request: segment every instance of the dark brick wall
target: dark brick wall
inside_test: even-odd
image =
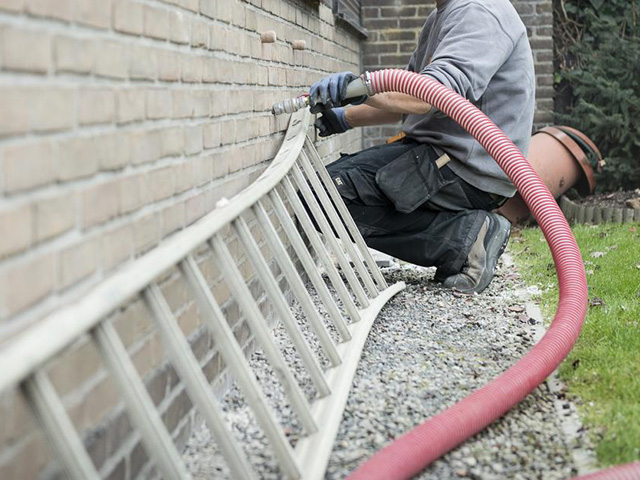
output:
[[[436,5],[434,1],[426,2],[418,0],[362,0],[363,25],[371,32],[364,47],[363,70],[376,70],[384,68],[405,68],[416,45],[419,33],[427,17]],[[526,25],[534,55],[537,80],[537,107],[535,119],[536,128],[551,123],[553,119],[553,62],[552,15],[551,0],[514,0],[513,3]],[[400,124],[387,126],[366,128],[364,134],[364,147],[379,144],[400,131]]]

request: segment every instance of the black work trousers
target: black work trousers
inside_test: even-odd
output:
[[[438,156],[432,146],[407,139],[392,144],[376,146],[351,155],[344,155],[326,168],[345,202],[368,246],[411,263],[423,266],[437,266],[441,275],[452,275],[460,271],[489,211],[498,206],[496,199],[461,179],[446,165],[439,169],[436,163]]]

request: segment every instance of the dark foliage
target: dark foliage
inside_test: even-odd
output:
[[[558,69],[557,82],[563,88],[570,87],[569,101],[558,114],[557,122],[574,126],[589,135],[599,147],[606,161],[606,167],[597,177],[599,191],[612,191],[622,189],[633,189],[640,186],[640,21],[640,0],[557,0],[556,11],[556,33]]]

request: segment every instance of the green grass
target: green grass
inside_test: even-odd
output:
[[[574,349],[560,369],[561,378],[568,384],[570,394],[578,397],[583,421],[591,428],[600,464],[606,466],[640,460],[640,224],[574,226],[573,230],[582,253],[588,280],[590,304],[582,333]],[[538,228],[529,228],[513,235],[511,248],[517,264],[529,285],[536,285],[541,289],[540,298],[542,310],[547,319],[551,320],[556,308],[558,292],[555,270],[547,244]]]

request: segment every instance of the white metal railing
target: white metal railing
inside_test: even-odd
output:
[[[322,478],[325,470],[360,355],[372,324],[383,305],[405,286],[401,283],[388,287],[311,142],[306,137],[310,116],[307,109],[293,115],[281,148],[271,165],[254,184],[194,224],[97,286],[76,303],[58,311],[11,341],[0,353],[0,392],[19,385],[68,477],[79,480],[96,479],[100,477],[45,371],[46,364],[87,332],[113,378],[147,452],[164,479],[185,479],[191,477],[108,315],[136,296],[142,295],[162,336],[170,359],[198,412],[203,416],[235,479],[258,478],[241,446],[227,427],[217,399],[156,281],[176,265],[181,272],[224,361],[239,386],[274,451],[282,474],[292,478]],[[232,295],[242,311],[258,345],[273,368],[305,433],[293,449],[266,401],[254,374],[193,256],[204,245],[208,245]],[[317,392],[317,398],[306,398],[277,347],[266,322],[231,255],[222,235],[228,224],[235,233],[279,319],[291,339]],[[323,370],[303,334],[242,214],[252,211],[270,249],[331,366]],[[301,278],[306,273],[342,342],[334,343]],[[272,210],[302,266],[302,275],[296,268],[266,210]],[[284,205],[291,207],[315,255],[315,259]],[[301,195],[323,234],[319,236],[300,198]],[[320,274],[319,267],[326,273],[336,298]]]

